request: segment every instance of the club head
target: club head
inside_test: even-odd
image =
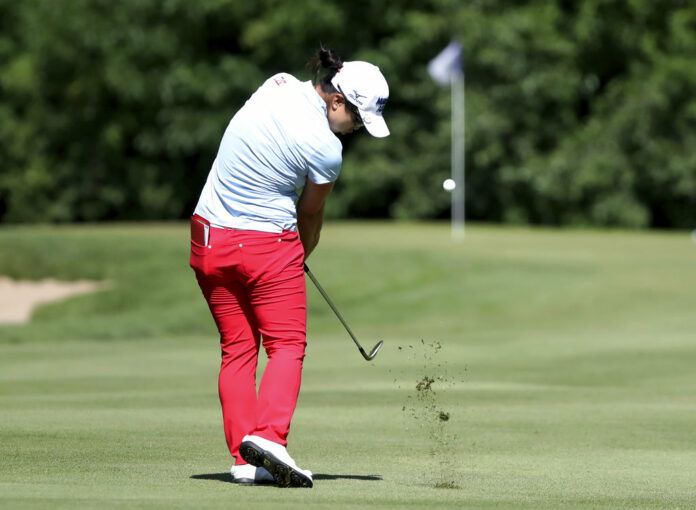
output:
[[[383,344],[383,340],[380,340],[373,348],[369,354],[366,354],[364,350],[361,347],[360,351],[363,356],[365,360],[371,360],[376,356],[378,352],[381,348]]]

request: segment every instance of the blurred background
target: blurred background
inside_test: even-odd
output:
[[[400,1],[272,0],[21,0],[0,0],[0,223],[181,219],[191,214],[228,121],[247,98],[270,74],[285,71],[310,80],[304,64],[321,43],[333,48],[346,60],[367,60],[381,66],[392,92],[385,114],[393,135],[386,141],[360,135],[344,139],[344,168],[327,213],[330,218],[448,219],[451,196],[442,190],[442,181],[450,175],[450,94],[427,75],[426,64],[453,39],[462,43],[466,71],[467,219],[519,224],[615,226],[693,229],[696,200],[696,4],[683,0],[582,1],[550,0],[524,2],[437,0]]]

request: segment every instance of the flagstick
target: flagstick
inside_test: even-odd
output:
[[[465,73],[452,73],[451,80],[451,134],[452,138],[451,147],[452,153],[451,157],[452,177],[455,183],[455,188],[452,192],[451,203],[451,235],[453,241],[460,241],[465,239],[465,113]]]
[[[433,80],[442,85],[451,85],[451,179],[454,183],[454,189],[450,188],[450,183],[443,183],[446,189],[451,191],[451,231],[452,240],[463,240],[465,236],[465,97],[465,75],[461,43],[454,40],[433,59],[428,64],[428,71]]]

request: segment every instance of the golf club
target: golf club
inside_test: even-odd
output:
[[[381,340],[375,345],[369,354],[367,354],[354,335],[347,324],[326,293],[314,276],[306,264],[304,264],[304,270],[312,281],[316,287],[340,321],[355,343],[365,360],[372,360],[377,354],[384,342]]]

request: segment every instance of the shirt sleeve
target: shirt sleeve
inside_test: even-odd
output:
[[[308,178],[316,184],[324,184],[335,181],[338,177],[340,172],[342,161],[342,147],[339,141],[335,140],[336,141],[327,143],[313,153],[308,159]]]

